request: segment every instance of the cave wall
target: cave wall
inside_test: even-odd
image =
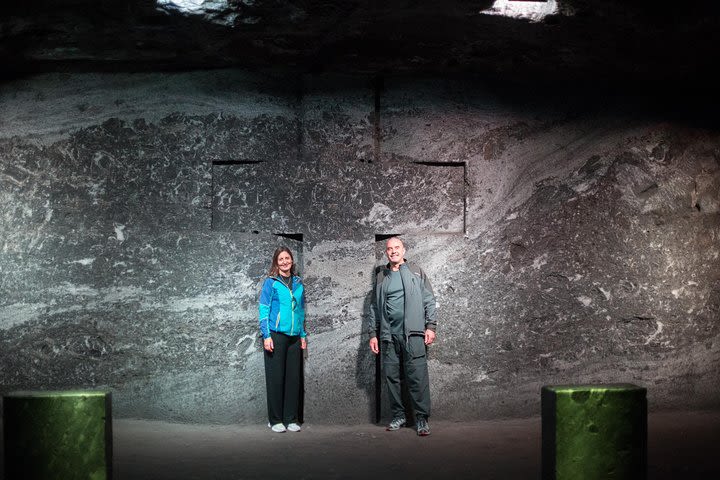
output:
[[[429,353],[434,417],[457,420],[538,414],[540,385],[561,383],[632,382],[649,388],[650,409],[720,408],[720,135],[713,129],[688,125],[667,115],[632,113],[621,100],[588,101],[587,96],[502,89],[467,79],[368,78],[325,75],[294,76],[221,70],[165,74],[47,74],[4,83],[0,88],[0,290],[0,391],[88,387],[112,389],[115,416],[191,422],[255,423],[264,421],[265,403],[261,348],[257,332],[256,297],[274,247],[287,244],[294,250],[308,291],[309,346],[305,363],[305,418],[314,423],[372,421],[375,416],[375,365],[362,325],[368,308],[371,268],[382,260],[382,235],[403,234],[410,258],[422,265],[433,282],[439,305],[438,340]]]

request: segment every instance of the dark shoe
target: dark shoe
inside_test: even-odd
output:
[[[387,431],[394,431],[398,430],[403,427],[406,423],[406,418],[404,417],[398,417],[396,418],[395,418],[390,422],[386,428]]]
[[[417,434],[420,436],[426,436],[430,435],[430,428],[428,422],[426,418],[418,418],[416,422]]]

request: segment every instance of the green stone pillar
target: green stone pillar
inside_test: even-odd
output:
[[[71,479],[112,479],[112,462],[111,393],[102,391],[26,391],[7,394],[3,398],[3,412],[5,463],[5,480],[26,479],[30,480]]]
[[[632,384],[611,385],[584,385],[544,386],[541,391],[542,417],[542,480],[587,480],[604,479],[643,480],[647,478],[647,410],[646,389]]]

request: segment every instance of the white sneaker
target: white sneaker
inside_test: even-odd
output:
[[[278,423],[271,426],[268,422],[268,427],[274,432],[279,433],[286,432],[286,428],[285,427],[282,423]]]
[[[287,425],[287,430],[291,431],[292,432],[297,432],[301,431],[301,426],[298,424],[293,422]]]

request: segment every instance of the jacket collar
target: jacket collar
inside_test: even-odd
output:
[[[400,268],[401,268],[408,265],[408,263],[407,259],[403,258],[403,262],[404,263],[400,264]],[[389,262],[385,265],[385,269],[387,270],[391,270],[391,263]]]

